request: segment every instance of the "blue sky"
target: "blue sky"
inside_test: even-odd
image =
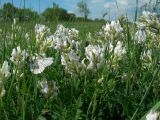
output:
[[[91,13],[89,16],[89,17],[94,19],[97,18],[102,18],[102,15],[105,13],[110,11],[110,19],[113,20],[117,18],[119,16],[123,14],[127,15],[130,19],[134,18],[135,7],[136,5],[136,0],[117,0],[118,7],[117,9],[115,0],[87,0],[89,9],[90,9]],[[52,3],[54,2],[58,4],[60,7],[64,8],[69,12],[75,13],[77,16],[81,16],[80,15],[78,11],[77,4],[80,0],[40,0],[40,12],[42,12],[48,7],[52,7]],[[38,12],[39,10],[39,0],[25,0],[26,2],[26,7],[30,8]],[[24,0],[13,0],[15,6],[19,7],[23,7],[24,3]],[[144,4],[149,2],[149,0],[139,0],[139,6],[144,5]],[[0,0],[1,6],[5,3],[10,2],[12,2],[12,0]],[[106,15],[106,19],[109,18],[109,13],[107,17]],[[156,0],[152,0],[153,2]]]

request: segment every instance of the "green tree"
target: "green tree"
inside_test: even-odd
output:
[[[44,16],[47,21],[56,21],[54,20],[62,21],[66,21],[70,19],[71,17],[75,17],[76,16],[72,14],[68,14],[66,10],[62,8],[60,8],[57,6],[56,6],[52,8],[48,8],[44,11],[42,15]]]
[[[39,17],[38,13],[33,11],[30,9],[22,8],[24,9],[17,8],[10,3],[7,3],[3,5],[2,14],[2,18],[5,20],[12,21],[14,17],[15,18],[18,18],[20,22],[21,21],[27,21],[34,20],[38,18],[39,18]]]
[[[88,7],[87,2],[86,0],[81,0],[77,5],[80,13],[82,14],[85,19],[86,21],[88,17],[88,16],[90,13],[90,11]]]
[[[3,7],[2,14],[4,19],[7,20],[11,20],[16,16],[17,8],[15,7],[10,3],[7,3],[3,5]]]
[[[17,14],[18,19],[19,17],[19,21],[29,21],[34,20],[39,18],[38,13],[33,11],[29,9],[18,9]]]

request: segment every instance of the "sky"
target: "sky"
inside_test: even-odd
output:
[[[102,18],[103,14],[107,12],[109,14],[104,18],[106,19],[115,20],[118,16],[123,15],[127,15],[129,19],[133,19],[134,17],[136,4],[136,0],[91,0],[87,0],[88,6],[90,10],[90,13],[89,18],[95,19],[96,18]],[[40,1],[40,13],[41,13],[48,7],[52,7],[53,1],[61,7],[65,9],[69,12],[71,13],[75,13],[77,16],[81,16],[81,15],[78,11],[77,3],[81,0],[78,0],[25,0],[25,5],[26,7],[38,12],[39,12],[39,1]],[[0,6],[2,7],[4,3],[10,2],[10,3],[14,2],[12,3],[17,7],[21,7],[21,9],[24,5],[24,0],[5,0],[0,0]],[[139,0],[139,6],[145,5],[144,4],[149,2],[150,0]],[[155,0],[151,0],[154,4]],[[116,1],[117,1],[117,5],[116,6]],[[118,8],[117,6],[118,4]]]

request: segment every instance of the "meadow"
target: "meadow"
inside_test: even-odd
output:
[[[126,17],[122,17],[118,20],[105,23],[97,22],[59,22],[45,23],[37,22],[21,23],[14,19],[12,23],[4,22],[0,24],[0,108],[0,120],[131,120],[146,120],[154,120],[149,115],[159,115],[158,111],[160,106],[160,88],[159,56],[160,50],[160,22],[155,13],[144,12],[137,22],[129,22]]]

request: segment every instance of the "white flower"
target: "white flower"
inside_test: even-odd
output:
[[[30,40],[30,35],[31,34],[27,33],[25,34],[25,38],[27,41],[28,43]]]
[[[104,53],[105,49],[104,47],[100,47],[99,45],[88,45],[85,49],[85,54],[87,59],[93,61],[96,59],[100,59],[104,57]]]
[[[5,80],[9,78],[11,74],[10,72],[10,68],[7,61],[4,61],[4,62],[1,69],[0,70],[0,80]]]
[[[39,57],[35,56],[33,56],[31,61],[30,62],[30,69],[33,74],[38,74],[42,73],[45,69],[46,67],[50,66],[53,62],[53,58],[51,57],[47,57],[49,58],[45,57],[37,56]]]
[[[54,34],[53,38],[54,44],[54,48],[56,49],[64,52],[65,51],[70,51],[72,49],[76,49],[74,50],[78,51],[78,45],[79,43],[75,40],[78,40],[79,32],[79,31],[73,28],[71,29],[66,28],[62,25],[58,25],[57,28],[57,29]]]
[[[146,26],[144,23],[140,22],[136,22],[136,24],[138,28],[138,30],[145,30]]]
[[[20,46],[18,46],[18,47],[13,49],[11,55],[10,59],[13,63],[13,64],[17,66],[15,68],[14,66],[13,73],[15,76],[16,80],[20,80],[23,76],[23,70],[25,63],[26,60],[28,56],[28,52],[27,54],[26,50],[21,50]]]
[[[66,36],[70,38],[68,39],[71,39],[78,38],[79,34],[79,31],[74,28],[69,29],[64,27],[64,26],[60,24],[61,25],[58,25],[54,35],[58,37],[62,36]]]
[[[51,36],[47,37],[44,41],[43,39],[42,44],[40,44],[40,53],[45,53],[47,49],[53,47],[54,45],[53,36]]]
[[[0,82],[0,97],[3,97],[4,96],[6,92],[4,88],[3,82],[1,80]]]
[[[35,32],[36,40],[36,44],[38,44],[42,41],[44,36],[50,34],[50,28],[49,28],[45,25],[40,24],[36,24],[35,27]]]
[[[160,114],[157,112],[153,112],[152,110],[147,114],[146,119],[147,120],[158,120]]]
[[[38,81],[38,83],[41,88],[41,93],[44,94],[48,94],[49,88],[48,83],[47,85],[47,80],[41,80],[43,81]]]
[[[150,21],[154,20],[155,16],[156,18],[156,13],[152,13],[148,11],[143,11],[142,14],[143,17],[146,18],[147,22],[152,22]]]
[[[35,27],[35,31],[36,35],[40,35],[46,33],[50,33],[50,29],[46,26],[41,24],[36,24]]]
[[[160,26],[159,22],[159,18],[158,18],[156,13],[152,13],[147,11],[143,11],[143,13],[139,20],[140,22],[141,23],[145,25],[147,31],[148,30],[152,32],[157,34],[158,33],[159,33]]]
[[[65,66],[67,66],[67,63],[65,59],[64,55],[61,55],[61,64]]]
[[[144,57],[150,58],[151,60],[152,54],[151,50],[146,50],[148,51],[144,51],[143,56]]]
[[[58,24],[55,34],[57,34],[57,35],[62,33],[65,34],[66,33],[67,34],[66,30],[67,32],[68,30],[68,29],[64,27],[64,26],[60,24],[59,26]]]
[[[38,80],[38,85],[40,88],[41,93],[46,97],[50,97],[49,96],[53,98],[57,96],[58,94],[58,87],[56,86],[56,82],[54,81],[48,81],[44,78],[43,80],[39,81]]]
[[[142,29],[140,30],[138,30],[135,34],[134,39],[136,43],[144,43],[145,42],[147,38],[146,31]]]
[[[112,29],[116,30],[116,32],[120,32],[119,33],[123,31],[123,29],[120,24],[119,21],[115,22],[117,21],[112,21],[110,25]]]
[[[123,49],[122,42],[118,41],[116,46],[114,50],[114,54],[117,56],[121,57],[122,55],[126,53],[126,51],[124,47]]]
[[[65,49],[69,48],[70,44],[69,45],[70,41],[68,38],[64,37],[63,38],[55,37],[54,40],[54,46],[55,44],[54,48],[57,50],[59,50],[63,51]]]
[[[88,70],[94,70],[95,66],[94,62],[92,61],[91,60],[87,67]]]
[[[15,17],[13,20],[13,24],[16,25],[17,21]]]
[[[124,37],[123,29],[119,21],[111,21],[111,23],[108,23],[104,26],[103,26],[101,31],[99,32],[100,40],[97,41],[100,41],[105,44],[109,42],[121,41],[125,38]],[[102,38],[104,39],[101,39]]]
[[[111,44],[109,46],[109,51],[112,52],[114,50],[113,54],[114,52],[114,56],[119,57],[117,58],[122,58],[122,57],[126,52],[125,47],[124,49],[123,45],[121,41],[118,41],[115,47]]]
[[[142,64],[143,63],[144,64],[143,67],[145,68],[151,66],[152,60],[152,52],[149,48],[148,50],[145,50],[141,56],[141,60],[143,60]]]
[[[78,57],[77,55],[72,49],[68,54],[69,59],[72,61],[79,61],[80,57],[79,59],[79,55]]]
[[[79,31],[74,28],[72,28],[68,31],[68,35],[72,38],[77,38],[79,35]]]
[[[62,53],[61,58],[61,63],[65,68],[65,72],[71,74],[76,73],[80,73],[82,71],[83,67],[81,61],[80,63],[80,59],[79,56],[75,53],[76,52],[72,50],[68,53]]]
[[[111,21],[110,25],[109,23],[105,24],[107,25],[103,27],[103,29],[105,33],[105,34],[109,36],[111,32],[115,32],[119,33],[123,32],[123,29],[120,24],[119,21]]]
[[[104,55],[105,49],[104,45],[103,47],[101,47],[98,45],[88,45],[85,49],[86,60],[87,58],[89,60],[89,64],[87,65],[87,69],[92,69],[93,71],[93,68],[99,69],[103,64],[104,62],[104,57],[105,53]]]
[[[25,61],[28,56],[28,53],[24,50],[22,51],[19,45],[18,47],[13,49],[12,51],[10,60],[16,65],[20,65],[21,63]]]

